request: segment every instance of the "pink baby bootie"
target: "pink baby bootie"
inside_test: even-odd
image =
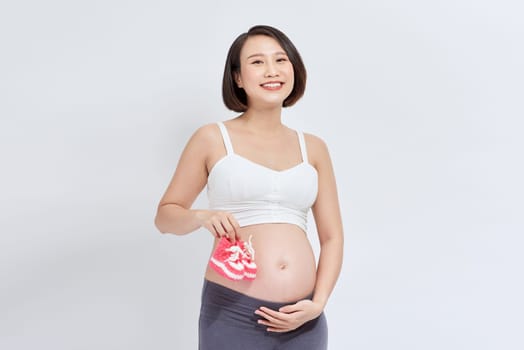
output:
[[[243,246],[242,263],[244,266],[244,279],[251,280],[256,279],[257,266],[255,262],[255,252],[252,246],[251,240],[252,236],[250,236],[248,242],[243,241],[242,244]]]
[[[218,273],[224,277],[236,281],[245,279],[250,281],[256,277],[256,265],[254,261],[254,250],[251,244],[251,236],[249,242],[239,240],[234,243],[230,242],[227,238],[222,237],[219,242],[208,264]]]

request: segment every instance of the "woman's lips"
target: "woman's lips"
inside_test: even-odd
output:
[[[260,85],[262,86],[261,87],[267,90],[278,90],[282,87],[284,83],[280,82],[268,82]]]

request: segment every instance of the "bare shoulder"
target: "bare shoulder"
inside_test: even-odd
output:
[[[202,126],[197,129],[196,130],[191,137],[189,143],[201,146],[206,148],[214,145],[220,141],[220,135],[218,125],[215,123],[211,123]]]
[[[209,159],[214,157],[214,151],[217,147],[217,145],[220,141],[220,134],[218,126],[215,124],[207,124],[196,129],[187,142],[181,156],[181,161],[186,160],[198,164],[203,164],[207,165]]]
[[[308,157],[310,161],[313,165],[329,160],[329,153],[328,148],[326,143],[323,139],[318,136],[304,132],[304,136],[308,153]]]
[[[200,127],[194,132],[186,146],[186,150],[189,157],[195,162],[204,163],[207,170],[211,169],[214,163],[219,159],[224,156],[225,151],[223,146],[223,142],[219,127],[215,122],[210,124],[207,124]]]

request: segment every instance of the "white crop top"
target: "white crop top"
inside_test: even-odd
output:
[[[318,177],[316,169],[308,163],[307,152],[303,133],[297,132],[302,158],[302,162],[295,166],[285,170],[279,171],[266,167],[234,153],[233,147],[226,128],[222,122],[218,123],[223,139],[227,154],[214,165],[208,176],[207,191],[210,209],[215,210],[227,211],[233,214],[241,227],[257,224],[270,223],[288,223],[297,225],[306,232],[307,228],[307,215],[316,198],[318,189]]]

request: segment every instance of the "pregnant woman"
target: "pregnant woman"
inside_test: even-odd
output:
[[[334,173],[326,144],[318,137],[288,128],[281,121],[282,108],[292,106],[303,96],[306,82],[306,71],[299,53],[287,36],[277,29],[269,26],[255,26],[234,41],[227,56],[223,79],[223,100],[228,108],[240,114],[233,119],[203,126],[193,134],[182,153],[174,175],[159,204],[155,224],[162,233],[186,234],[203,227],[214,236],[214,244],[204,281],[199,323],[199,349],[327,349],[327,323],[323,310],[339,276],[343,252],[343,232]],[[320,250],[318,265],[306,234],[308,213],[311,208],[319,236]],[[207,184],[209,209],[192,209],[192,203]]]

